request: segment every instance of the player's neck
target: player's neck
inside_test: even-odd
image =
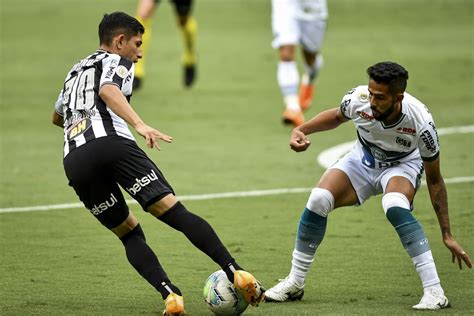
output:
[[[395,105],[395,109],[387,118],[383,120],[384,125],[391,125],[397,122],[403,114],[401,110],[402,110],[401,102],[400,102]]]

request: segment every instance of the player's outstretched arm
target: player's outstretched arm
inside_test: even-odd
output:
[[[440,172],[440,162],[438,157],[435,161],[424,161],[424,167],[426,171],[426,180],[432,204],[437,216],[441,231],[444,245],[452,252],[452,260],[453,264],[457,260],[460,269],[462,270],[463,262],[470,268],[472,268],[472,262],[469,256],[451,234],[449,217],[447,199],[447,192],[443,177]]]
[[[305,151],[309,147],[311,143],[307,135],[314,133],[328,130],[333,129],[345,122],[349,120],[344,117],[340,111],[340,108],[334,108],[329,110],[322,112],[317,115],[310,120],[299,126],[294,129],[293,130],[290,137],[290,148],[297,152]]]
[[[172,137],[161,132],[147,125],[143,121],[130,105],[125,97],[117,86],[112,84],[104,84],[99,91],[99,95],[102,99],[113,112],[123,119],[136,130],[138,134],[145,138],[148,149],[155,147],[160,150],[160,147],[157,141],[159,139],[169,143],[172,141]]]

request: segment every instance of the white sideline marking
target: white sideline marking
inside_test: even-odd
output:
[[[183,201],[209,200],[216,199],[242,197],[248,197],[274,195],[309,192],[313,188],[282,188],[280,189],[258,190],[250,191],[217,193],[196,195],[177,196],[178,200]],[[82,203],[67,203],[65,204],[41,205],[36,206],[22,207],[0,208],[0,214],[5,213],[9,213],[35,211],[45,211],[63,209],[67,209],[80,208],[84,207]],[[353,146],[354,142],[352,141],[346,143],[340,144],[322,152],[318,157],[318,161],[320,165],[327,168],[329,166],[349,150]],[[438,135],[446,135],[456,133],[470,133],[474,132],[474,125],[464,126],[438,129]],[[455,178],[445,179],[445,183],[459,183],[474,182],[474,177],[457,177]],[[129,204],[139,204],[134,200],[125,200]]]
[[[344,143],[340,144],[325,150],[318,155],[317,160],[320,165],[325,168],[329,167],[345,154],[350,151],[350,150],[355,143],[355,141],[351,141]],[[474,133],[474,125],[469,125],[467,126],[461,126],[455,127],[441,128],[437,130],[438,135],[461,134],[468,133]]]
[[[208,194],[176,196],[179,201],[189,201],[206,200],[241,197],[250,197],[274,195],[301,193],[310,192],[312,188],[283,188],[279,189],[259,190],[250,191],[230,192]],[[61,204],[45,205],[26,207],[0,208],[0,214],[5,213],[25,212],[32,211],[45,211],[63,209],[83,208],[84,207],[82,203],[69,203],[65,204]],[[456,178],[445,179],[446,184],[464,183],[469,182],[474,182],[474,177],[454,177]],[[139,204],[134,200],[125,200],[129,204]],[[421,185],[425,185],[424,181]]]
[[[192,195],[177,196],[177,199],[181,201],[187,201],[207,200],[240,197],[253,197],[258,196],[275,195],[308,192],[312,189],[310,188],[284,188],[280,189],[258,190],[251,191],[235,192],[214,193],[210,194]],[[84,208],[83,204],[78,202],[78,203],[57,204],[49,205],[44,205],[24,207],[0,208],[0,213],[26,212],[31,211],[45,211],[63,209]],[[126,200],[127,204],[139,204],[134,200],[130,199]]]

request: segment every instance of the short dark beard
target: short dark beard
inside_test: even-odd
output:
[[[379,117],[373,117],[378,121],[383,121],[389,116],[396,110],[396,102],[392,105],[393,106],[386,111],[387,112],[381,113]]]

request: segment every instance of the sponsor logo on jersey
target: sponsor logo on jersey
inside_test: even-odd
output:
[[[411,145],[411,141],[409,140],[403,139],[405,138],[399,137],[397,135],[396,139],[396,143],[402,146],[406,147],[410,147]]]
[[[116,74],[121,78],[123,79],[127,76],[128,72],[127,68],[125,66],[121,65],[119,66],[118,66],[116,70]]]
[[[90,209],[90,212],[94,215],[98,215],[105,211],[117,203],[117,198],[111,192],[110,198],[103,202],[98,205],[94,205],[92,209]]]
[[[439,147],[439,138],[435,124],[433,122],[429,122],[429,124],[433,129],[436,135],[436,140]]]
[[[427,149],[433,153],[436,153],[437,151],[436,144],[435,146],[435,141],[431,135],[429,131],[425,131],[421,134],[421,138],[425,145]]]
[[[400,127],[398,128],[397,128],[396,132],[399,133],[413,135],[417,134],[416,133],[416,129],[411,127]]]
[[[365,92],[361,92],[359,95],[359,97],[360,101],[365,103],[366,102],[369,100],[369,95]]]
[[[92,125],[91,120],[88,118],[84,118],[77,122],[67,130],[67,140],[71,140],[82,134],[89,129]]]
[[[157,180],[158,178],[154,170],[151,170],[151,172],[143,177],[139,179],[138,178],[134,179],[136,180],[135,182],[130,188],[126,188],[126,189],[131,195],[135,196],[142,188],[147,186],[148,185],[152,182]]]
[[[362,111],[357,111],[356,114],[363,119],[368,120],[370,121],[374,119],[374,117],[366,112]]]
[[[118,64],[117,60],[112,60],[110,63],[109,68],[105,76],[105,79],[112,79],[113,76],[115,72],[115,68],[116,68]]]

